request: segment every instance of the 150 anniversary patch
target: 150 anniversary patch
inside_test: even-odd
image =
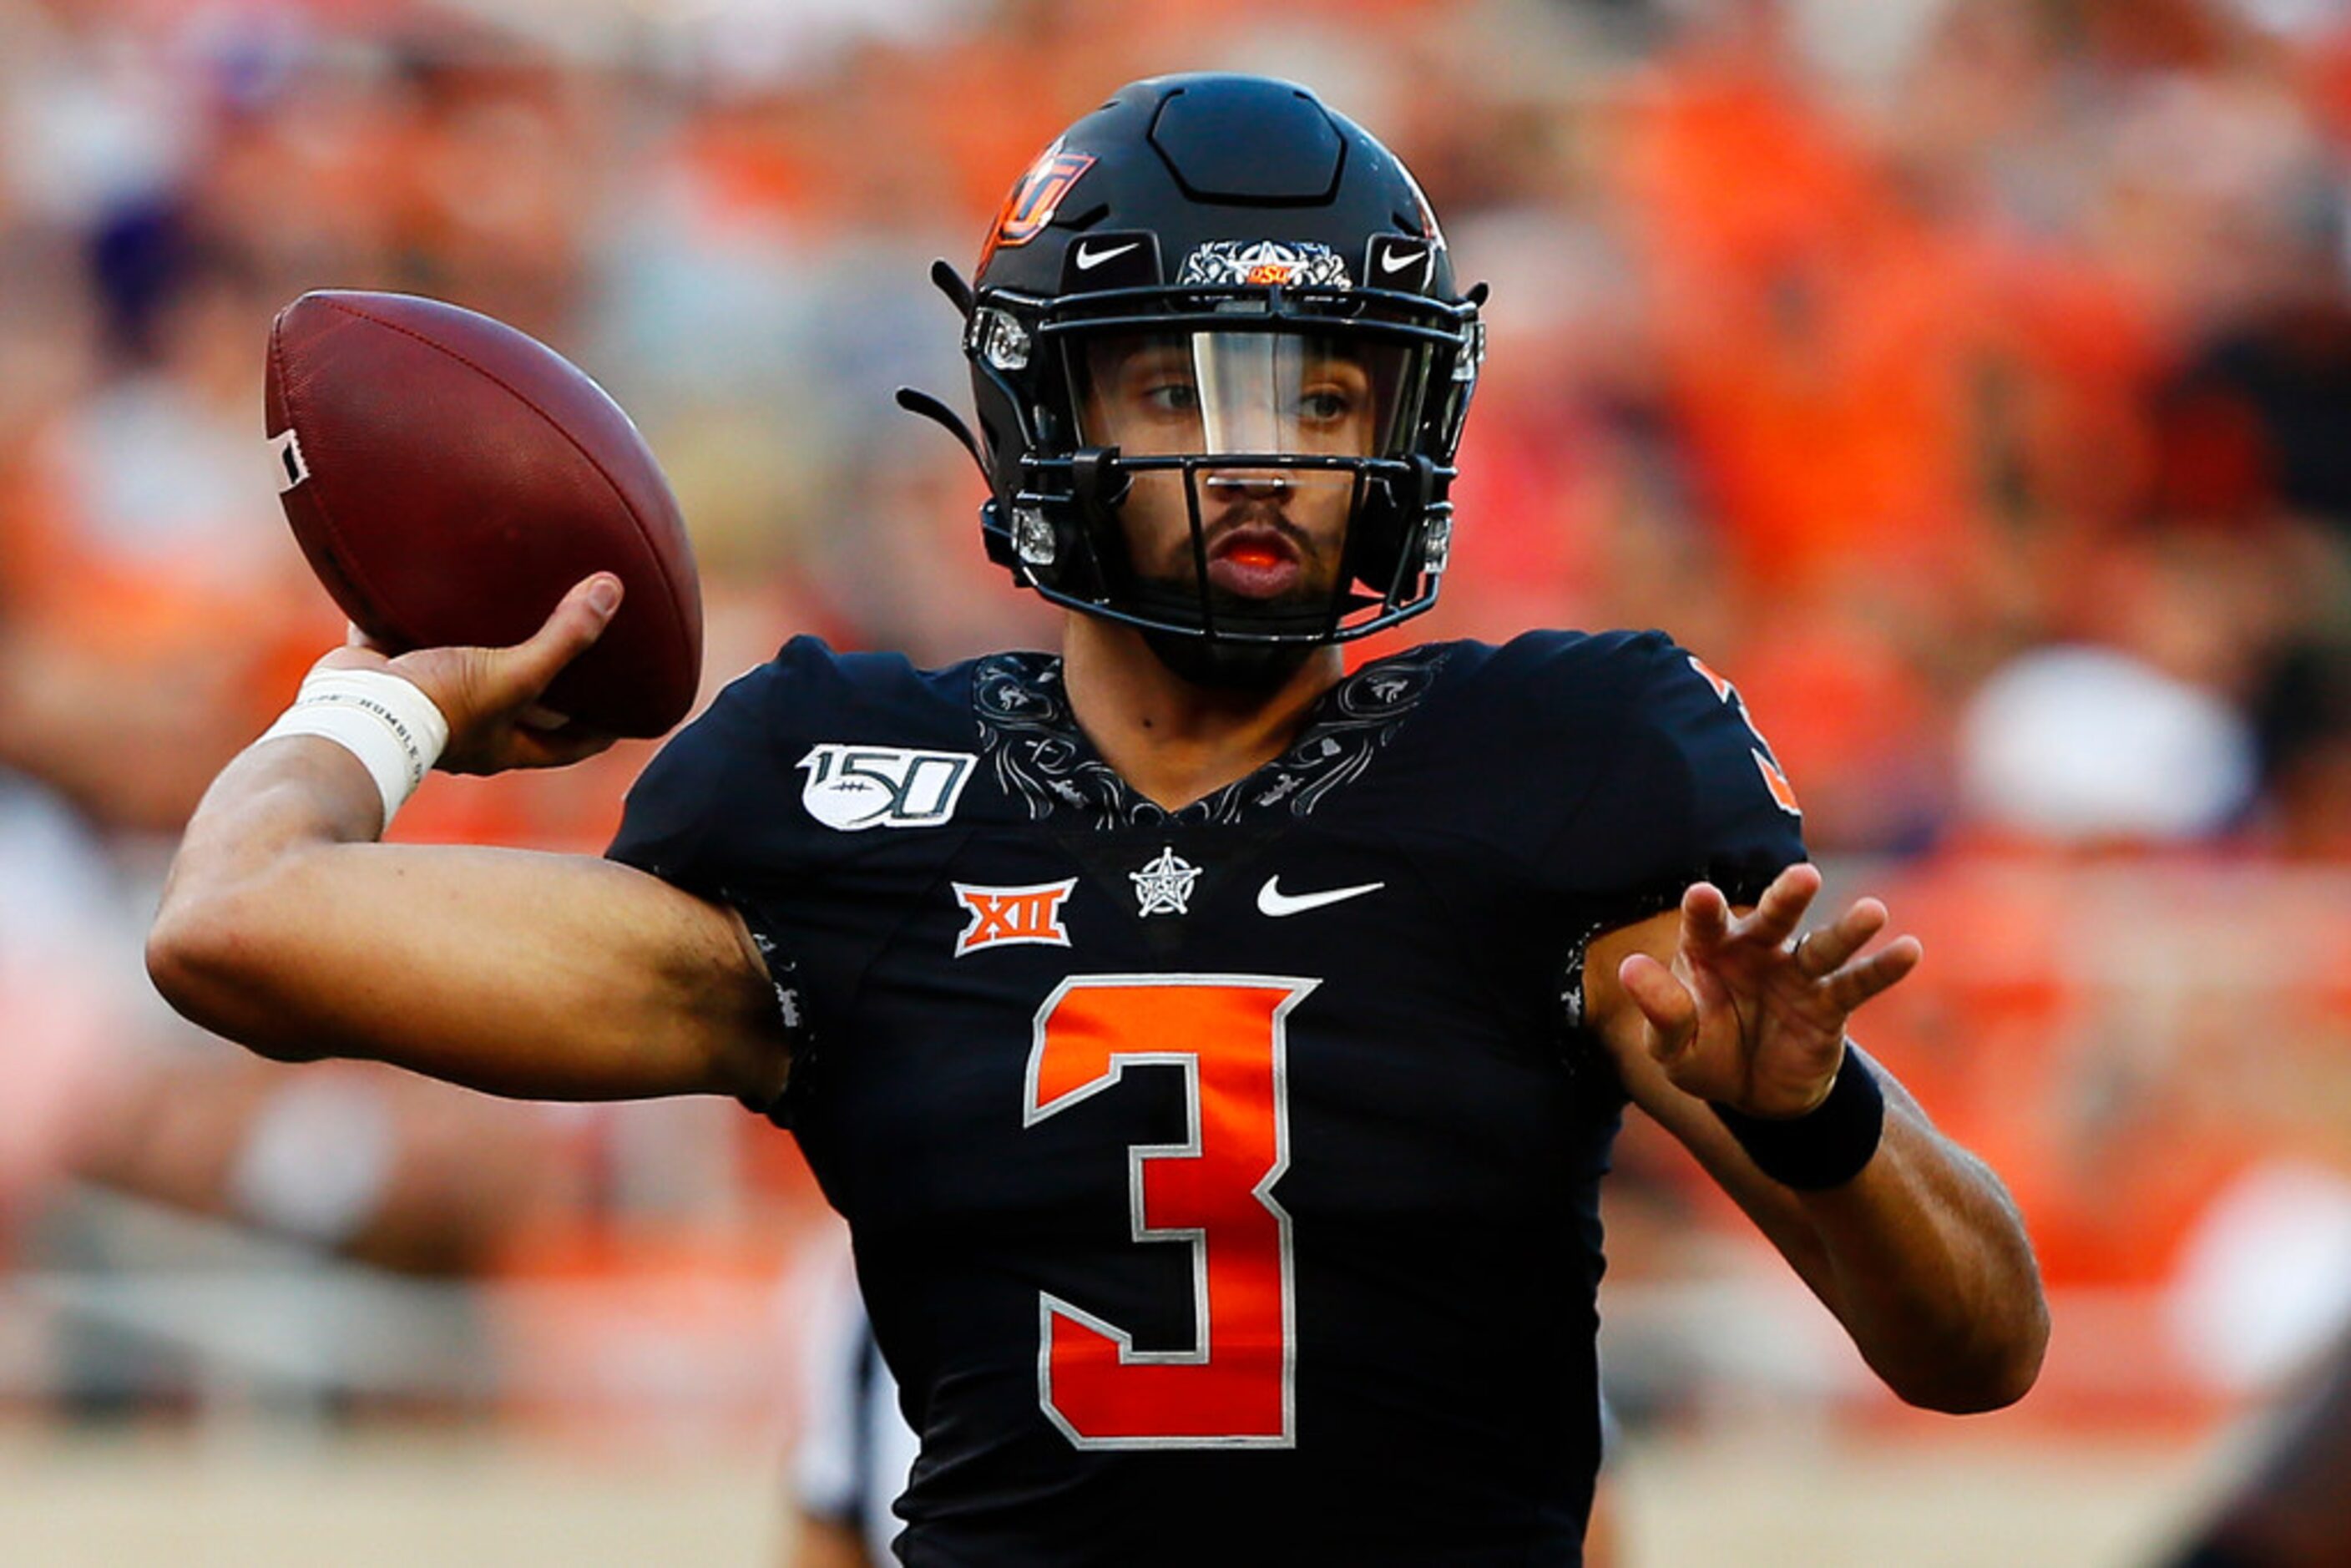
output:
[[[807,771],[801,800],[811,816],[827,827],[841,831],[941,825],[951,818],[977,759],[974,754],[841,743],[819,743],[796,766]]]

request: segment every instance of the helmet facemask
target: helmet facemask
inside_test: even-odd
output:
[[[979,371],[1005,387],[1005,404],[1034,413],[1023,441],[1000,558],[1048,599],[1171,639],[1306,647],[1359,637],[1419,612],[1433,602],[1450,531],[1449,460],[1474,377],[1481,340],[1474,306],[1338,287],[1290,289],[1280,285],[1111,290],[1033,303],[996,295],[978,305],[967,340]]]
[[[1330,334],[1207,328],[1187,330],[1103,329],[1068,332],[1060,340],[1072,395],[1076,447],[1114,466],[1119,483],[1088,496],[1084,524],[1106,581],[1151,629],[1231,642],[1329,642],[1351,613],[1383,601],[1393,583],[1363,583],[1359,523],[1373,490],[1410,472],[1395,431],[1408,402],[1406,364],[1419,350],[1399,343],[1346,342]]]

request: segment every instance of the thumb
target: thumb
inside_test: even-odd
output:
[[[1666,1063],[1681,1054],[1695,1035],[1698,1018],[1698,1000],[1668,967],[1646,953],[1628,954],[1618,968],[1618,983],[1641,1011],[1654,1033],[1650,1050],[1654,1059]]]
[[[508,668],[515,684],[533,696],[547,687],[561,671],[599,639],[608,626],[622,598],[622,580],[609,573],[598,573],[573,586],[530,639],[509,651]]]

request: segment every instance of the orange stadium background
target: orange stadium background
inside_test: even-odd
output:
[[[2042,1251],[2057,1321],[2043,1385],[2017,1410],[1957,1423],[1909,1416],[1878,1390],[1773,1255],[1670,1145],[1633,1135],[1621,1147],[1603,1308],[1624,1563],[2013,1564],[2153,1568],[2230,1476],[2245,1438],[2351,1322],[2351,7],[2323,0],[1181,0],[1146,6],[1054,0],[0,0],[0,1562],[789,1562],[783,1507],[808,1319],[839,1270],[840,1240],[789,1142],[727,1105],[509,1105],[349,1066],[284,1070],[189,1032],[147,990],[137,947],[174,833],[215,768],[264,727],[340,624],[279,521],[260,434],[261,342],[275,309],[311,287],[395,288],[448,298],[532,330],[592,371],[636,416],[680,492],[705,573],[712,689],[799,630],[939,662],[1053,632],[980,556],[975,477],[949,441],[889,406],[901,382],[963,396],[953,316],[925,278],[935,255],[968,265],[1008,183],[1063,124],[1129,78],[1228,68],[1297,78],[1386,138],[1431,191],[1464,277],[1492,281],[1491,362],[1465,447],[1454,571],[1419,636],[1502,636],[1531,625],[1665,625],[1738,685],[1792,778],[1834,890],[1879,892],[1929,956],[1864,1038],[2014,1188]],[[598,850],[646,746],[560,774],[427,784],[398,835]]]

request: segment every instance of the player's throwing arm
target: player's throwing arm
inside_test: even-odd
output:
[[[446,722],[443,767],[469,772],[561,765],[603,748],[608,737],[536,730],[524,721],[549,684],[602,632],[618,601],[618,581],[603,575],[578,585],[531,640],[512,649],[432,649],[392,657],[356,645],[327,655],[287,721],[234,761],[209,790],[185,833],[149,944],[149,968],[163,996],[193,1020],[279,1060],[338,1056],[379,1059],[495,1093],[590,1099],[692,1092],[774,1093],[785,1071],[771,989],[737,917],[641,872],[594,858],[493,849],[376,844],[391,803],[380,777],[407,761],[400,734]]]

